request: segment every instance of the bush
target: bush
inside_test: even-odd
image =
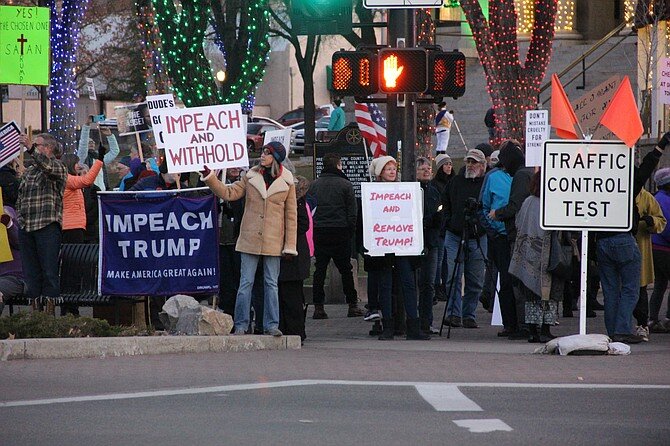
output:
[[[11,316],[0,317],[0,339],[6,339],[13,335],[15,339],[36,338],[58,338],[67,337],[71,338],[84,337],[102,337],[128,336],[140,334],[134,327],[111,326],[107,321],[88,317],[76,317],[70,314],[62,317],[56,317],[43,312],[20,312]]]

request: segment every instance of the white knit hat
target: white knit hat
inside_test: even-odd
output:
[[[372,176],[376,178],[380,176],[382,172],[384,167],[390,162],[396,163],[397,166],[397,161],[391,156],[382,156],[372,160],[371,165],[370,163],[369,171]]]

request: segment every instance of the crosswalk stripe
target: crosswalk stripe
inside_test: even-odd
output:
[[[433,406],[436,411],[482,411],[482,408],[473,401],[464,395],[456,386],[450,385],[416,385],[415,388],[424,400]]]

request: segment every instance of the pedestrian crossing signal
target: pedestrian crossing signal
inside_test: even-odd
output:
[[[449,52],[437,51],[431,53],[429,57],[429,71],[428,75],[429,81],[429,86],[427,93],[437,97],[451,97],[455,99],[464,95],[465,91],[466,69],[466,61],[463,53],[457,51]]]
[[[385,93],[422,93],[426,91],[427,85],[427,53],[425,49],[421,48],[382,48],[379,53],[379,63],[382,74],[380,81],[380,90]]]
[[[340,51],[333,54],[332,62],[332,90],[342,96],[364,97],[375,93],[379,90],[378,83],[377,57],[373,53],[365,51]]]

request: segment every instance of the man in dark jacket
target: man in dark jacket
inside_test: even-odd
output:
[[[484,253],[488,248],[484,229],[478,223],[478,200],[486,167],[485,155],[479,150],[473,149],[468,151],[465,158],[466,168],[451,180],[442,196],[442,201],[445,223],[445,247],[447,254],[449,275],[446,287],[448,294],[448,315],[444,323],[455,327],[463,325],[467,328],[477,328],[475,313],[484,278],[485,260]],[[465,293],[461,297],[461,277],[465,274]]]
[[[423,193],[423,224],[424,254],[421,258],[419,285],[419,308],[420,330],[430,335],[433,316],[432,306],[435,295],[435,280],[437,269],[439,249],[444,249],[440,237],[440,230],[442,223],[442,216],[439,190],[431,182],[432,169],[430,160],[424,157],[419,157],[416,161],[416,178],[420,183]]]
[[[351,261],[351,253],[352,237],[355,231],[357,216],[357,205],[352,184],[342,171],[341,158],[336,154],[328,153],[323,158],[323,169],[321,175],[312,183],[307,194],[317,203],[313,217],[314,235],[315,261],[315,270],[313,280],[313,298],[315,309],[312,319],[328,319],[324,307],[325,295],[324,286],[327,267],[331,258],[341,274],[343,290],[349,307],[347,317],[354,317],[363,316],[364,312],[358,305],[358,296],[354,284]]]

